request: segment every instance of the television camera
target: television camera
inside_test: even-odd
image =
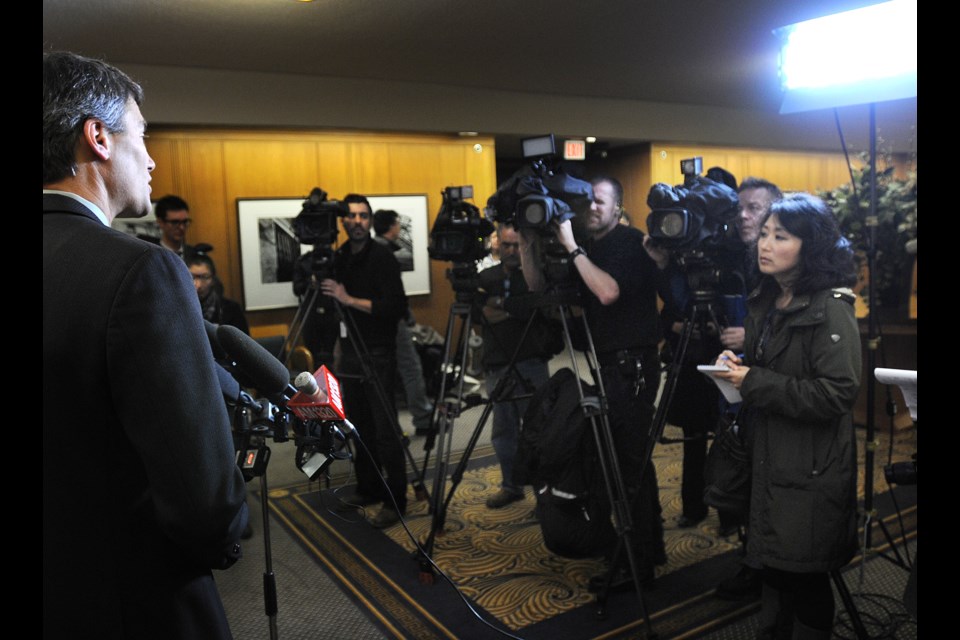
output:
[[[317,281],[330,276],[333,254],[332,247],[336,241],[339,232],[337,220],[350,212],[348,206],[341,201],[327,199],[327,192],[316,186],[302,204],[302,210],[293,221],[294,232],[299,243],[313,246],[308,267],[309,273],[316,276]]]
[[[654,246],[671,252],[671,259],[686,276],[689,288],[695,298],[712,299],[722,289],[738,290],[742,288],[742,281],[725,286],[722,281],[724,273],[741,272],[741,259],[743,247],[732,224],[738,213],[739,200],[735,188],[736,182],[733,176],[720,167],[711,168],[705,177],[701,176],[702,157],[681,160],[681,171],[684,176],[684,184],[674,186],[659,182],[651,188],[646,201],[652,212],[647,217],[648,233]]]
[[[478,285],[476,263],[488,255],[487,239],[494,230],[493,224],[482,215],[478,207],[466,201],[473,198],[473,186],[450,186],[442,191],[443,201],[430,234],[428,249],[429,256],[435,260],[454,262],[453,267],[446,272],[457,294],[468,294],[476,291]]]
[[[571,176],[562,169],[556,151],[554,135],[545,136],[523,140],[523,156],[531,161],[505,181],[487,201],[487,215],[496,222],[513,224],[518,230],[529,229],[535,230],[540,237],[542,271],[549,283],[566,283],[572,280],[573,266],[567,252],[557,239],[553,229],[553,222],[560,223],[572,219],[578,211],[585,210],[592,201],[592,185],[588,182]]]

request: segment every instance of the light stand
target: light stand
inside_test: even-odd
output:
[[[876,102],[917,96],[916,45],[916,27],[917,9],[915,0],[897,0],[787,26],[775,31],[784,41],[781,51],[781,78],[786,91],[781,113],[792,113],[855,104],[869,104],[869,132],[870,208],[866,222],[869,300],[867,347],[867,392],[864,505],[865,550],[872,547],[872,527],[876,515],[874,506],[875,424],[875,384],[876,353],[879,346],[877,292],[873,286],[877,249],[876,236],[879,220],[877,212],[876,129]],[[862,69],[863,75],[841,77],[841,73],[850,70],[861,71],[857,66],[837,64],[838,60],[849,59],[852,52],[873,51],[876,43],[888,38],[903,41],[903,54],[894,65],[884,61],[875,69]],[[852,619],[859,639],[868,637],[839,572],[833,571],[831,576]]]

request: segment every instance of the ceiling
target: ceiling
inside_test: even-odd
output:
[[[43,49],[66,49],[120,63],[420,83],[459,89],[477,89],[719,107],[776,113],[780,100],[776,67],[777,43],[771,30],[787,24],[871,3],[875,0],[596,0],[587,3],[580,0],[317,0],[308,4],[287,0],[43,0]],[[916,130],[916,99],[905,101],[896,116]]]

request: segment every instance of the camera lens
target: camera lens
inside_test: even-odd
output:
[[[522,216],[525,226],[538,226],[544,223],[546,215],[546,210],[542,202],[538,201],[534,201],[526,206],[522,213]]]

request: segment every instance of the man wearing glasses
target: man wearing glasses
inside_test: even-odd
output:
[[[366,197],[350,193],[342,200],[349,208],[342,221],[348,239],[336,252],[334,259],[334,278],[324,278],[320,284],[322,293],[337,300],[343,315],[338,373],[342,375],[343,395],[348,417],[356,427],[365,446],[358,449],[354,460],[357,479],[356,494],[342,500],[344,508],[353,508],[384,502],[381,510],[368,519],[374,527],[383,528],[395,524],[405,512],[407,481],[402,436],[394,429],[397,422],[394,389],[396,366],[396,338],[398,322],[407,313],[407,302],[398,262],[391,249],[371,239],[372,210]],[[366,373],[361,359],[368,355]],[[380,478],[381,472],[385,476],[387,491]]]
[[[194,252],[194,247],[185,243],[186,232],[192,221],[189,215],[189,207],[186,201],[175,195],[166,195],[157,202],[155,208],[156,219],[162,235],[159,240],[160,245],[177,253],[184,258],[190,257]]]

